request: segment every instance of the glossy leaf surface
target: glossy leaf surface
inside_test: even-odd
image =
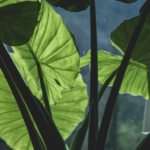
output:
[[[32,35],[35,27],[37,23],[37,16],[40,8],[40,4],[38,0],[32,0],[28,1],[22,0],[0,0],[0,39],[6,44],[12,46],[21,45],[27,43]]]
[[[141,95],[146,99],[150,99],[149,90],[150,69],[144,64],[138,62],[133,60],[130,60],[126,71],[120,88],[119,93],[130,93],[130,94],[135,96],[137,95]],[[100,84],[104,84],[104,83],[107,79],[113,72],[116,69],[120,66],[122,59],[122,57],[114,55],[104,51],[100,50],[99,52],[98,50],[98,80]],[[82,67],[88,64],[90,64],[90,56],[91,51],[90,49],[84,57],[81,57],[80,66],[82,66]],[[112,86],[114,82],[115,76],[109,85]],[[142,62],[147,61],[147,57],[143,58]]]
[[[64,8],[64,9],[72,12],[73,10],[73,12],[77,12],[81,11],[86,10],[90,3],[89,4],[89,0],[47,0],[48,2],[56,7],[59,7],[57,6]]]
[[[40,90],[42,90],[41,87],[36,63],[39,63],[41,67],[45,85],[48,98],[50,104],[56,104],[61,97],[61,92],[63,88],[71,89],[76,86],[75,80],[79,71],[80,71],[79,67],[79,63],[80,57],[76,46],[72,36],[64,24],[62,19],[60,15],[56,13],[52,7],[46,2],[43,0],[41,2],[41,8],[38,17],[39,22],[35,28],[34,33],[29,42],[23,45],[19,46],[11,46],[20,59],[23,65],[27,71],[29,75],[37,85]],[[60,86],[55,82],[55,78],[60,85]]]

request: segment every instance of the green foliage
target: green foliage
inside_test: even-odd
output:
[[[144,64],[140,63],[136,61],[137,59],[131,59],[129,62],[125,75],[120,88],[119,93],[123,94],[125,93],[129,93],[134,96],[141,95],[146,99],[150,99],[149,92],[149,80],[150,74],[149,76],[149,71],[148,67]],[[99,52],[98,50],[98,80],[100,84],[104,84],[109,76],[112,74],[115,69],[119,68],[120,65],[122,60],[122,57],[114,55],[104,51],[100,50]],[[82,66],[82,67],[88,64],[90,64],[90,56],[91,51],[90,49],[84,57],[81,57],[80,66]],[[145,62],[147,59],[146,55],[142,54],[143,57],[141,58],[141,53],[140,55],[136,55],[137,58],[140,57],[142,62]],[[114,82],[115,78],[115,76],[110,83],[109,85],[112,86]],[[143,54],[145,49],[144,49],[143,45],[140,46],[143,47],[142,53],[143,51]],[[139,47],[138,47],[139,49],[141,48]]]
[[[15,53],[10,55],[15,64],[9,64],[10,66],[17,67],[22,77],[20,81],[24,80],[26,85],[21,85],[25,87],[27,85],[33,95],[29,95],[28,102],[18,84],[16,84],[17,90],[24,100],[24,104],[28,111],[23,113],[30,116],[36,132],[45,146],[49,150],[53,144],[53,149],[57,149],[61,145],[63,150],[69,148],[65,145],[63,140],[67,139],[78,124],[83,120],[88,101],[87,86],[83,81],[82,76],[79,72],[81,67],[91,64],[90,67],[96,78],[98,71],[98,78],[99,83],[103,84],[98,96],[98,101],[96,102],[96,96],[90,97],[90,102],[91,108],[82,126],[77,133],[70,150],[77,149],[81,149],[88,126],[90,129],[90,140],[88,149],[91,150],[90,146],[93,146],[92,149],[97,150],[100,143],[104,149],[106,135],[109,125],[111,114],[115,104],[116,96],[115,94],[109,97],[107,109],[105,110],[110,110],[110,114],[107,118],[105,111],[101,126],[103,125],[104,133],[99,130],[99,134],[91,134],[93,130],[94,133],[98,125],[98,121],[94,121],[98,115],[96,107],[108,85],[115,85],[112,89],[116,86],[120,93],[129,93],[132,95],[141,95],[146,99],[150,99],[149,90],[150,81],[149,50],[149,39],[150,41],[148,7],[150,1],[147,1],[142,7],[140,11],[140,16],[137,16],[120,24],[111,34],[110,38],[112,45],[116,47],[124,56],[123,58],[100,50],[96,54],[96,41],[92,46],[92,53],[90,49],[86,55],[80,58],[78,49],[75,43],[75,39],[65,26],[62,19],[45,0],[28,0],[30,1],[21,0],[17,1],[13,0],[4,1],[0,0],[0,39],[6,44],[11,45]],[[35,143],[31,138],[31,130],[27,128],[27,121],[20,110],[21,108],[13,91],[10,80],[3,75],[4,71],[1,67],[0,72],[0,136],[5,140],[8,145],[16,150],[33,150]],[[48,2],[55,6],[59,6],[67,10],[75,12],[85,10],[90,4],[91,10],[95,11],[94,1],[82,0],[83,1],[75,0],[70,1],[66,0],[62,1],[58,0],[48,0]],[[36,114],[40,114],[47,121],[41,126],[36,122],[34,110],[36,105]],[[52,117],[46,109],[47,104],[43,96],[45,92],[48,99],[48,106],[50,106]],[[51,139],[45,139],[44,131],[45,125]],[[125,3],[131,3],[137,0],[119,0]],[[138,148],[148,144],[145,138]],[[92,64],[98,57],[98,68]],[[91,21],[92,27],[95,22],[94,31],[96,28],[96,21]],[[7,61],[11,62],[9,57],[5,57],[4,63]],[[96,34],[92,34],[91,39],[96,39]],[[0,60],[3,55],[3,47],[0,53]],[[14,76],[10,75],[13,81],[17,82]],[[126,130],[126,126],[122,126],[121,131]],[[121,85],[120,90],[117,82],[119,81]],[[91,83],[97,80],[91,78]],[[131,41],[136,44],[132,47]],[[104,139],[100,141],[99,135]],[[91,91],[98,88],[95,86]],[[148,17],[146,19],[143,14]],[[7,69],[9,66],[5,64]],[[122,82],[119,78],[123,78]],[[32,103],[34,99],[36,103]],[[30,99],[31,104],[28,104]],[[95,129],[92,129],[92,124]],[[111,103],[111,97],[113,103]],[[126,52],[131,51],[131,53]],[[97,140],[92,140],[92,138]]]
[[[40,90],[42,90],[40,83],[37,66],[38,62],[40,66],[44,80],[46,91],[50,104],[54,104],[58,103],[59,99],[62,97],[61,92],[64,88],[70,89],[76,86],[75,80],[79,71],[79,61],[80,57],[73,39],[70,33],[63,23],[62,19],[59,14],[57,14],[51,6],[43,0],[42,0],[41,7],[40,11],[38,15],[38,22],[36,26],[33,34],[29,42],[23,45],[17,46],[12,46],[14,51],[20,59],[21,62],[34,82],[35,82]],[[61,86],[55,83],[55,78],[59,82]]]
[[[59,7],[57,6],[64,8],[64,9],[69,11],[72,12],[72,11],[75,12],[83,11],[84,10],[88,8],[86,7],[88,7],[90,3],[89,4],[89,0],[62,0],[64,1],[60,0],[47,0],[48,2],[56,7]]]
[[[40,5],[39,1],[37,0],[32,0],[28,1],[22,0],[18,0],[16,3],[16,0],[5,0],[7,1],[0,0],[0,39],[6,44],[12,46],[20,45],[28,42],[33,33],[35,27],[37,23],[37,16],[39,11]]]

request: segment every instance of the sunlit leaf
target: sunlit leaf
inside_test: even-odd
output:
[[[29,75],[37,85],[40,90],[42,90],[41,87],[36,63],[39,63],[41,67],[47,94],[50,104],[54,104],[58,102],[61,97],[61,92],[63,88],[71,89],[76,86],[75,80],[79,71],[80,71],[79,67],[79,63],[80,57],[76,46],[73,38],[68,30],[64,24],[62,19],[60,15],[56,13],[52,7],[46,2],[43,0],[41,2],[41,8],[38,16],[39,22],[35,28],[34,33],[29,42],[23,45],[19,46],[11,46],[20,59],[27,72]],[[55,82],[55,78],[60,85],[60,86]]]
[[[7,82],[0,68],[0,123],[0,137],[4,139],[9,146],[16,150],[24,150],[28,149],[29,150],[33,150],[32,144],[26,127],[20,111],[15,99]],[[71,91],[68,89],[63,89],[62,93],[62,97],[59,102],[58,104],[54,105],[51,106],[51,108],[53,119],[64,140],[68,137],[78,124],[78,123],[82,121],[84,117],[85,109],[87,105],[88,101],[87,90],[87,85],[83,82],[81,74],[78,74],[78,76],[76,80],[79,84]],[[29,87],[36,97],[38,97],[45,108],[44,103],[41,99],[41,91],[38,91],[37,88],[36,84],[32,81],[24,69],[22,65],[18,63],[18,59],[15,54],[11,53],[11,57],[12,57],[16,65],[28,85],[29,83]],[[33,108],[34,110],[34,105]]]
[[[130,93],[130,94],[135,96],[137,95],[141,95],[146,99],[150,99],[149,90],[150,69],[144,64],[138,62],[133,60],[130,60],[126,71],[120,88],[119,93]],[[104,84],[104,83],[107,79],[113,72],[116,69],[120,66],[121,62],[123,57],[117,56],[101,50],[99,51],[98,52],[98,80],[100,84]],[[90,64],[91,51],[90,49],[84,57],[81,57],[81,64],[80,64],[82,67],[88,64]],[[112,86],[114,82],[115,76],[109,85]],[[143,57],[142,62],[147,61],[147,57]]]
[[[23,118],[17,103],[9,86],[5,77],[0,68],[0,137],[3,138],[10,147],[16,150],[33,150],[32,142],[31,142],[29,134]],[[36,84],[35,85],[29,77],[28,77],[23,68],[22,65],[16,62],[17,66],[21,72],[26,82],[29,83],[29,88],[33,90],[32,91],[40,100],[41,98],[41,94],[43,93],[38,92]],[[10,55],[14,58],[14,62],[18,58],[13,54]]]
[[[62,97],[59,102],[55,105],[51,105],[50,107],[51,107],[53,119],[64,140],[66,140],[70,135],[77,125],[82,121],[84,117],[85,109],[87,107],[88,101],[87,86],[84,82],[82,78],[82,75],[79,73],[76,79],[77,84],[78,83],[76,87],[71,90],[67,89],[63,89],[62,92]]]
[[[5,44],[13,46],[24,44],[28,42],[34,31],[34,29],[37,23],[37,16],[40,8],[40,4],[38,0],[32,0],[28,1],[24,0],[0,0],[0,38]]]

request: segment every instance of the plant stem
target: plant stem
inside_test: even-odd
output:
[[[150,134],[150,133],[147,135],[146,136],[140,143],[135,150],[145,150],[149,148]]]
[[[45,106],[50,115],[52,116],[49,103],[48,98],[46,91],[45,84],[44,86],[44,81],[42,73],[42,70],[40,64],[37,59],[37,58],[34,54],[32,49],[30,45],[27,43],[27,47],[28,46],[33,57],[36,63],[38,71],[39,76],[42,89],[44,100]]]
[[[39,105],[44,114],[44,115],[46,118],[48,122],[51,126],[51,128],[53,132],[54,138],[57,133],[57,140],[55,137],[55,141],[56,139],[58,143],[62,143],[60,144],[64,146],[65,149],[65,143],[58,130],[57,129],[57,128],[54,123],[52,119],[52,118],[48,112],[37,98],[35,96],[35,98]]]
[[[101,124],[99,131],[97,140],[95,148],[95,150],[104,150],[105,143],[109,126],[113,110],[119,90],[125,72],[130,58],[135,46],[141,31],[143,27],[145,21],[147,17],[150,10],[149,8],[150,6],[150,1],[148,1],[148,4],[145,9],[142,15],[141,16],[136,28],[132,36],[123,59],[119,68],[119,70],[110,94],[104,112]]]
[[[37,61],[37,66],[40,80],[41,85],[43,94],[45,106],[47,110],[51,117],[52,117],[52,116],[49,103],[46,91],[43,78],[41,70],[41,67],[39,63]]]
[[[83,143],[85,138],[86,132],[87,134],[88,125],[89,115],[89,111],[88,113],[85,120],[84,121],[81,128],[78,130],[75,136],[71,145],[70,150],[81,150],[82,148]],[[99,91],[98,96],[98,101],[99,103],[102,96],[109,84],[116,74],[118,70],[118,67],[108,78],[103,85]]]
[[[97,138],[98,124],[98,75],[97,52],[97,37],[96,22],[95,5],[95,0],[90,0],[90,19],[91,37],[91,67],[90,84],[90,102],[91,114],[89,120],[90,120],[89,125],[88,143],[88,150],[93,150],[93,148],[95,144]],[[92,100],[93,102],[92,108],[91,109]]]
[[[28,111],[23,99],[23,98],[20,93],[19,90],[13,80],[10,73],[9,72],[0,54],[0,66],[2,70],[5,77],[6,78],[9,85],[15,98],[18,105],[21,113],[25,122],[27,128],[29,133],[30,138],[32,142],[33,147],[34,149],[45,150],[45,147],[35,128]]]
[[[53,137],[52,130],[49,125],[47,120],[39,106],[37,102],[33,96],[27,85],[21,75],[14,63],[12,59],[7,51],[4,47],[1,41],[0,44],[0,55],[1,55],[3,59],[5,64],[9,71],[12,76],[13,79],[20,91],[28,107],[38,128],[45,143],[47,148],[47,150],[49,150],[53,147],[55,147],[55,149],[60,149],[65,150],[63,146],[63,145],[56,143],[58,142],[54,140],[56,139]]]

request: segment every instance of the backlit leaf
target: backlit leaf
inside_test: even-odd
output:
[[[0,137],[4,139],[9,146],[16,150],[33,150],[32,144],[26,127],[18,106],[9,86],[0,68],[0,123]],[[76,80],[79,84],[71,91],[68,89],[63,89],[62,93],[62,97],[59,102],[58,104],[54,105],[51,106],[51,110],[54,122],[56,125],[62,136],[64,140],[68,137],[78,124],[78,123],[82,121],[84,117],[85,109],[87,105],[88,101],[87,91],[87,87],[85,83],[83,82],[81,74],[78,74],[78,76]],[[12,57],[16,65],[22,76],[25,80],[28,85],[29,83],[29,87],[34,94],[36,96],[37,96],[45,108],[44,103],[41,99],[42,92],[37,90],[37,86],[36,85],[30,78],[26,72],[23,67],[19,62],[18,59],[14,53],[11,53],[11,57]],[[33,108],[34,110],[34,105]]]
[[[13,50],[17,54],[26,70],[29,75],[37,85],[40,90],[42,90],[38,74],[37,65],[35,64],[39,63],[41,67],[47,94],[50,104],[54,104],[58,102],[61,97],[61,92],[64,87],[70,89],[76,86],[75,80],[79,71],[80,71],[79,67],[79,63],[80,57],[76,46],[72,36],[64,24],[62,19],[60,15],[56,13],[52,7],[46,2],[43,0],[41,2],[41,8],[38,16],[39,22],[35,28],[34,33],[29,42],[23,45],[19,46],[12,46]],[[54,79],[55,79],[59,82],[60,86],[56,83]]]

